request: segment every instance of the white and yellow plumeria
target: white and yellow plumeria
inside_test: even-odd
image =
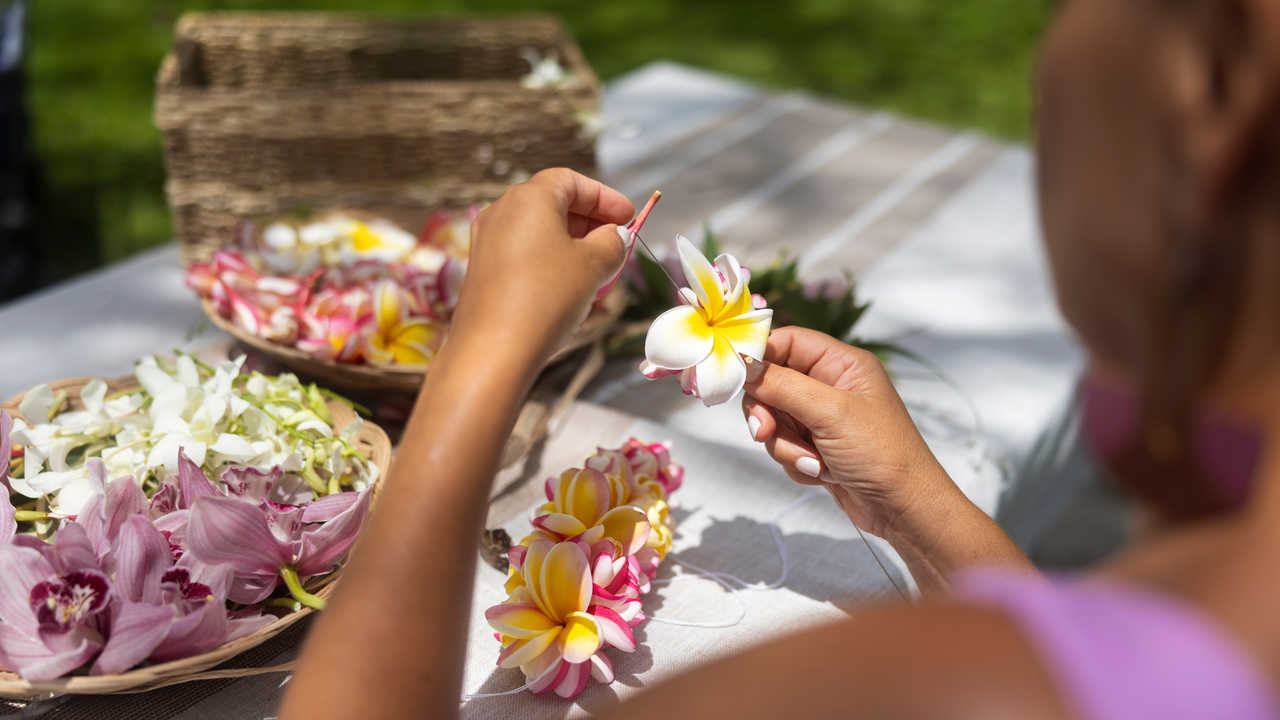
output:
[[[676,238],[678,252],[688,287],[679,290],[685,304],[667,311],[654,320],[648,331],[645,346],[646,359],[641,369],[649,377],[676,372],[682,372],[682,384],[693,391],[708,406],[725,403],[740,392],[747,378],[743,356],[759,361],[763,358],[772,320],[772,309],[754,309],[746,272],[732,255],[722,253],[712,264],[683,235]]]

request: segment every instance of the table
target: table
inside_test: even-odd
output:
[[[899,362],[891,368],[914,416],[943,463],[970,497],[993,515],[1015,482],[1015,470],[1068,403],[1082,357],[1055,310],[1037,237],[1031,192],[1031,157],[1019,146],[799,93],[773,93],[715,74],[659,61],[614,81],[605,90],[600,158],[603,178],[637,200],[660,187],[665,199],[645,230],[651,245],[681,232],[696,238],[706,222],[747,265],[767,262],[783,247],[797,253],[806,276],[817,279],[855,272],[861,293],[876,302],[859,329],[864,336],[895,339],[937,366],[930,370]],[[802,503],[779,522],[793,567],[784,587],[740,597],[746,611],[739,633],[723,630],[694,649],[679,643],[710,630],[671,632],[652,622],[647,628],[650,649],[618,661],[620,683],[587,691],[574,703],[521,696],[476,700],[463,708],[467,716],[569,716],[598,709],[702,655],[709,642],[725,653],[749,639],[853,611],[848,599],[887,592],[887,581],[827,499],[802,497],[751,441],[735,404],[708,410],[684,397],[673,382],[645,384],[630,362],[611,362],[537,452],[498,479],[499,490],[524,474],[538,477],[579,462],[597,444],[614,444],[630,433],[676,441],[676,458],[690,467],[690,480],[675,500],[682,513],[677,554],[753,580],[769,581],[780,570],[765,525],[793,500]],[[176,249],[168,245],[0,308],[0,328],[5,328],[0,398],[64,375],[124,375],[138,355],[178,348],[197,350],[228,346],[228,338],[210,327],[184,287]],[[43,705],[51,719],[105,716],[205,718],[268,716],[281,691],[278,675],[158,691],[135,698],[72,699]],[[491,672],[493,642],[482,622],[473,622],[465,690],[486,692],[519,686],[515,673]],[[528,483],[495,501],[489,520],[519,533],[539,483]],[[663,592],[659,614],[692,612],[701,605],[688,599],[722,591],[692,579],[676,592]],[[498,573],[481,566],[476,579],[477,609],[498,600]],[[264,646],[261,663],[291,658],[297,636]],[[906,575],[886,544],[877,548],[904,581]],[[724,493],[729,478],[742,480]]]

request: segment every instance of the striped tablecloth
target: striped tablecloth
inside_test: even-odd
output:
[[[798,254],[807,278],[856,273],[861,293],[876,302],[860,328],[864,335],[895,339],[930,360],[948,381],[907,365],[895,368],[899,385],[919,425],[949,471],[980,506],[994,514],[1032,447],[1067,402],[1081,360],[1054,307],[1035,232],[1029,153],[1020,146],[798,93],[773,93],[720,76],[668,63],[654,63],[615,81],[606,88],[600,155],[603,178],[639,201],[653,189],[663,189],[665,199],[646,227],[648,241],[655,246],[679,232],[697,238],[707,223],[747,265],[766,263],[784,248]],[[537,477],[580,461],[598,443],[616,442],[628,431],[676,437],[679,455],[701,471],[683,500],[691,514],[677,550],[722,567],[744,564],[729,545],[751,536],[796,492],[749,439],[737,407],[706,409],[682,396],[673,383],[644,384],[628,362],[608,366],[535,455],[497,480],[499,489],[523,474]],[[227,337],[206,328],[197,305],[183,286],[175,248],[169,245],[0,309],[0,327],[5,328],[0,398],[55,377],[125,374],[141,353],[227,344]],[[803,558],[791,582],[750,612],[744,626],[793,627],[799,617],[826,618],[849,605],[836,599],[885,592],[887,583],[861,547],[848,544],[827,500],[815,499],[800,508],[783,529],[792,556]],[[277,676],[183,686],[137,696],[59,699],[27,708],[27,715],[54,718],[258,718],[270,716],[283,689]],[[589,691],[574,704],[507,698],[465,708],[474,717],[562,716],[601,709],[630,690],[626,685]],[[467,691],[504,689],[519,683],[489,671],[492,639],[474,622],[475,650],[468,664]],[[622,660],[619,672],[642,686],[707,653],[681,646],[684,656],[659,664],[639,656]],[[495,502],[488,521],[518,531],[540,483],[529,483]],[[300,635],[292,634],[264,646],[245,662],[271,665],[293,658]],[[477,576],[477,607],[494,600],[496,572],[482,566]],[[827,542],[843,551],[834,565],[814,564],[814,553]],[[724,634],[698,640],[707,647],[725,644]],[[774,607],[793,608],[798,615],[775,618]],[[717,501],[729,492],[752,503]]]

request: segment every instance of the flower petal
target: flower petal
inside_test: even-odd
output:
[[[603,652],[598,652],[591,657],[591,677],[603,684],[608,684],[612,682],[614,678],[614,671],[611,662]]]
[[[161,578],[174,564],[168,541],[152,523],[142,515],[133,515],[122,527],[116,539],[113,551],[116,564],[114,587],[116,593],[126,602],[161,603]]]
[[[37,629],[37,623],[29,605],[31,590],[35,585],[48,579],[56,573],[48,560],[36,549],[14,545],[0,547],[0,593],[0,626],[12,626],[25,635],[35,636]]]
[[[55,568],[61,575],[87,569],[95,571],[99,570],[98,554],[84,528],[73,522],[63,522],[52,540],[55,548]]]
[[[717,332],[714,346],[710,355],[696,366],[695,373],[698,395],[706,406],[713,406],[729,401],[739,393],[745,384],[746,370],[742,359],[729,343],[721,338]]]
[[[394,282],[385,279],[376,287],[375,294],[374,309],[378,331],[383,336],[389,335],[395,326],[399,324],[405,315],[405,308],[399,291]]]
[[[178,474],[179,508],[190,508],[196,499],[203,496],[220,497],[221,495],[201,469],[198,464],[190,459],[184,449],[180,448],[177,455]]]
[[[548,513],[535,518],[531,523],[534,527],[545,530],[549,533],[562,537],[573,537],[585,531],[587,527],[578,519],[570,515],[562,513]]]
[[[367,489],[362,491],[356,502],[322,526],[306,530],[303,535],[300,557],[297,563],[297,568],[300,575],[306,577],[330,571],[353,544],[367,517],[371,491]]]
[[[4,655],[9,666],[25,679],[31,681],[51,680],[79,668],[96,654],[101,646],[101,640],[87,633],[73,636],[63,649],[53,650],[37,639],[24,635],[14,628],[6,624],[0,624],[0,654]]]
[[[18,407],[18,411],[27,422],[33,425],[48,422],[50,413],[56,396],[47,384],[41,384],[31,389],[25,393]]]
[[[725,305],[713,319],[717,320],[734,316],[751,310],[751,295],[747,287],[743,271],[735,256],[728,254],[722,254],[714,261],[714,266],[724,280],[725,294]]]
[[[591,594],[591,584],[587,556],[575,543],[565,542],[556,545],[550,550],[542,564],[539,588],[550,617],[555,620],[563,620],[571,613],[586,610]]]
[[[717,324],[715,330],[717,337],[728,342],[736,353],[758,360],[763,360],[771,326],[773,311],[768,309],[746,312]]]
[[[359,500],[360,492],[348,491],[329,495],[316,499],[303,507],[302,522],[306,523],[327,522],[348,509]]]
[[[590,675],[590,664],[584,661],[580,663],[567,665],[568,670],[559,684],[555,685],[555,693],[561,697],[568,699],[575,697],[584,690]]]
[[[554,643],[560,632],[561,627],[557,626],[526,639],[516,639],[500,653],[498,661],[499,668],[514,668],[527,663],[540,655]]]
[[[14,421],[7,411],[0,410],[0,487],[8,488],[8,472],[12,451],[12,443],[10,435]]]
[[[542,694],[553,688],[559,683],[569,666],[561,658],[557,648],[550,647],[540,655],[521,667],[529,684],[529,691],[535,694]]]
[[[693,366],[702,361],[713,350],[714,332],[697,309],[687,306],[680,306],[666,311],[657,317],[649,327],[645,342],[645,355],[649,365],[659,369],[678,370]]]
[[[17,526],[14,513],[15,509],[10,500],[7,489],[0,493],[4,497],[0,497],[0,545],[8,545],[10,541],[16,532]]]
[[[703,254],[684,236],[678,235],[676,239],[677,250],[687,285],[693,290],[708,317],[715,318],[724,307],[724,293],[716,270]]]
[[[651,528],[645,512],[634,506],[620,506],[611,510],[601,518],[600,523],[604,528],[605,536],[615,540],[621,548],[624,555],[631,555],[644,546],[650,533]]]
[[[526,639],[538,636],[549,630],[556,629],[561,625],[549,618],[534,603],[513,603],[509,602],[489,607],[484,614],[486,621],[499,633],[517,639]]]
[[[187,526],[188,550],[200,561],[211,564],[229,564],[238,574],[275,576],[285,564],[292,560],[289,546],[277,540],[271,531],[265,512],[258,507],[236,499],[219,497],[200,497],[192,507]]]
[[[636,640],[629,624],[621,615],[612,609],[602,606],[593,606],[590,613],[595,617],[604,642],[624,652],[633,652],[636,648]]]
[[[575,471],[567,486],[562,486],[566,491],[565,495],[557,498],[563,510],[577,519],[586,527],[594,525],[609,507],[611,491],[608,481],[600,471],[590,468]]]
[[[110,637],[90,671],[94,675],[119,673],[129,669],[148,657],[165,638],[174,620],[173,611],[167,606],[136,602],[126,602],[121,605],[113,618]]]
[[[522,571],[525,581],[525,586],[528,590],[533,600],[549,617],[552,613],[546,603],[541,589],[542,585],[542,568],[547,556],[555,544],[551,541],[539,539],[530,543],[526,552]]]
[[[572,612],[565,618],[564,627],[560,632],[558,640],[563,658],[570,663],[581,663],[586,661],[601,647],[602,639],[600,627],[593,616],[584,612]]]

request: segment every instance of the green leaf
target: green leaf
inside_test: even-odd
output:
[[[704,235],[703,239],[702,248],[703,254],[709,259],[713,260],[721,254],[720,244],[713,232],[709,220],[703,224],[703,231]]]

